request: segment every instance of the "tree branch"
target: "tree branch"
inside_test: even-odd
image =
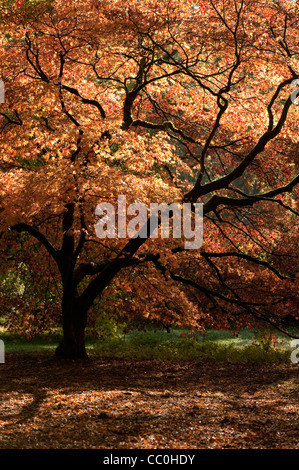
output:
[[[27,232],[35,238],[45,247],[48,252],[57,263],[58,265],[59,263],[59,251],[54,248],[54,247],[44,235],[36,228],[28,224],[24,223],[19,223],[9,227],[9,230],[13,230],[19,233],[23,232]]]
[[[247,168],[253,161],[255,157],[264,151],[266,145],[279,134],[287,118],[289,108],[292,104],[291,98],[288,97],[281,113],[280,119],[274,128],[265,132],[251,151],[237,167],[225,176],[201,186],[201,181],[199,178],[192,189],[184,197],[184,201],[195,202],[200,197],[211,192],[225,188],[236,179],[242,176],[242,175]]]
[[[291,182],[286,185],[276,189],[263,193],[256,195],[247,195],[243,198],[232,198],[224,196],[213,195],[204,205],[203,211],[204,215],[205,215],[212,211],[215,211],[219,205],[223,205],[231,207],[241,207],[250,206],[256,203],[256,202],[264,200],[264,201],[279,202],[279,201],[272,198],[278,195],[292,191],[295,186],[299,183],[299,174]],[[292,210],[291,208],[288,209]]]

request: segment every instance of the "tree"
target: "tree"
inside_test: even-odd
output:
[[[212,0],[204,1],[96,0],[63,2],[58,0],[6,2],[1,5],[1,77],[5,83],[6,103],[1,105],[1,228],[3,252],[13,245],[11,260],[14,270],[22,258],[15,248],[21,242],[32,270],[47,274],[49,266],[61,284],[63,337],[56,353],[68,357],[86,357],[84,334],[89,312],[98,298],[108,304],[115,299],[110,292],[122,289],[131,295],[126,301],[134,311],[198,327],[207,324],[225,327],[255,320],[268,322],[280,328],[284,315],[299,311],[296,287],[298,192],[298,110],[291,97],[293,81],[298,78],[298,5],[291,1]],[[204,244],[199,250],[185,250],[183,240],[145,237],[98,239],[95,233],[95,207],[100,202],[107,201],[116,205],[118,195],[125,195],[128,203],[189,203],[193,211],[197,202],[203,203],[204,223]],[[43,248],[37,256],[32,250],[32,240]]]

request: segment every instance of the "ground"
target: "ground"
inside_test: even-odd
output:
[[[65,362],[48,354],[20,354],[12,353],[6,355],[6,363],[0,365],[0,415],[1,449],[89,449],[225,449],[298,449],[299,409],[299,371],[298,364],[245,364],[223,363],[210,360],[198,363],[177,363],[127,360],[95,357],[88,363]]]

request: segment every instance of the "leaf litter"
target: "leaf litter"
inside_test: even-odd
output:
[[[43,448],[48,449],[93,449],[164,449],[279,448],[283,449],[298,448],[299,412],[298,408],[299,382],[298,366],[294,364],[246,364],[220,363],[210,360],[200,363],[167,363],[155,361],[132,361],[115,358],[105,358],[95,357],[86,363],[59,360],[48,354],[7,354],[6,361],[0,368],[0,431],[1,435],[0,448],[5,449]]]

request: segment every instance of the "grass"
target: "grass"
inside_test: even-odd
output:
[[[147,359],[169,361],[202,361],[208,358],[228,362],[290,362],[290,339],[283,335],[276,335],[277,345],[266,341],[262,331],[258,331],[259,339],[254,336],[257,332],[253,330],[242,330],[237,337],[228,331],[209,330],[204,334],[195,334],[188,331],[173,328],[169,333],[163,330],[132,331],[126,334],[119,333],[101,340],[87,336],[86,343],[88,353],[92,356],[115,357],[140,360]],[[44,335],[35,338],[29,341],[13,333],[0,329],[0,339],[4,340],[6,352],[54,352],[60,340],[59,332],[52,336]]]
[[[112,338],[107,341],[96,343],[93,347],[92,352],[102,356],[111,356],[140,359],[148,359],[170,361],[201,361],[207,358],[228,362],[280,362],[290,361],[290,354],[289,341],[281,336],[279,345],[272,347],[254,342],[254,331],[250,330],[243,330],[238,337],[235,337],[229,332],[211,330],[205,335],[198,335],[198,337],[188,337],[188,332],[180,330],[174,330],[170,333],[149,331],[144,332],[134,331],[127,335],[117,338]]]

